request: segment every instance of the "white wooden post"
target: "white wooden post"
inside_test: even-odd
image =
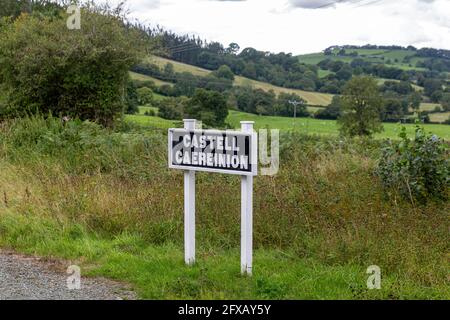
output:
[[[185,253],[185,262],[187,265],[191,265],[195,263],[195,171],[187,170],[184,173],[184,231]],[[184,129],[189,130],[195,130],[196,119],[184,119]]]
[[[241,273],[250,276],[252,272],[253,244],[253,176],[249,175],[250,176],[241,176]],[[241,121],[241,131],[246,132],[253,133],[253,121]]]

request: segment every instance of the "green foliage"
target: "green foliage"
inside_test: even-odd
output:
[[[280,154],[283,165],[276,176],[255,178],[254,198],[255,206],[254,242],[255,246],[254,275],[251,279],[239,276],[239,217],[236,213],[241,203],[236,193],[240,182],[239,177],[199,174],[196,182],[199,193],[208,195],[198,202],[198,260],[194,267],[186,268],[183,261],[183,223],[182,172],[167,170],[167,130],[143,130],[135,127],[107,129],[93,123],[76,121],[63,122],[58,119],[38,117],[5,121],[0,127],[0,245],[34,254],[73,259],[97,274],[132,283],[142,298],[233,298],[237,299],[298,298],[347,298],[351,299],[378,298],[448,298],[448,289],[446,256],[449,241],[447,203],[432,202],[417,209],[407,201],[385,199],[381,185],[372,175],[380,142],[315,136],[282,132]],[[367,290],[365,269],[374,261],[383,268],[382,290]],[[3,195],[5,191],[9,206],[4,206]]]
[[[66,121],[52,117],[33,117],[9,120],[3,124],[11,129],[7,136],[2,133],[0,137],[0,144],[4,145],[6,149],[0,148],[0,159],[6,157],[10,160],[22,163],[34,163],[38,166],[44,164],[44,158],[58,158],[57,164],[69,172],[75,174],[93,174],[110,172],[115,169],[122,174],[131,176],[138,175],[147,176],[145,161],[141,165],[136,161],[142,161],[136,155],[150,155],[151,151],[144,146],[157,136],[149,139],[143,135],[137,135],[128,132],[112,131],[105,129],[100,125],[89,121]],[[124,127],[125,131],[133,131],[129,128]],[[157,153],[152,153],[157,158]]]
[[[447,92],[443,94],[440,102],[441,102],[444,111],[450,111],[450,92]]]
[[[370,136],[382,130],[382,126],[380,116],[383,104],[376,81],[374,78],[367,76],[361,77],[354,77],[346,85],[342,99],[342,114],[338,121],[340,125],[340,130],[343,135],[352,136]]]
[[[218,78],[222,78],[234,81],[234,75],[231,69],[226,65],[222,65],[215,71],[212,73]]]
[[[144,105],[151,104],[153,101],[153,92],[150,88],[146,87],[142,87],[137,89],[138,99],[140,105]]]
[[[397,122],[403,119],[408,112],[408,105],[406,101],[402,101],[394,98],[389,98],[391,99],[384,99],[384,108],[382,114],[382,120],[385,121],[392,121]]]
[[[408,105],[415,110],[419,110],[421,102],[422,102],[422,98],[421,94],[417,92],[412,92],[407,98]]]
[[[372,174],[380,143],[376,141],[315,137],[294,133],[282,133],[280,151],[282,166],[276,176],[255,178],[255,255],[255,274],[252,280],[239,277],[239,219],[235,212],[241,203],[235,189],[239,187],[239,177],[198,174],[197,186],[200,194],[215,195],[204,197],[198,204],[198,264],[187,270],[183,263],[182,172],[167,170],[167,130],[142,130],[135,127],[106,129],[94,123],[75,121],[63,122],[59,119],[35,117],[5,121],[0,127],[0,195],[6,192],[8,207],[0,199],[0,244],[30,253],[74,259],[80,258],[100,274],[133,283],[144,298],[317,298],[334,297],[359,298],[448,297],[446,253],[448,248],[448,204],[433,202],[416,209],[407,201],[392,201],[383,197],[383,189]],[[384,270],[382,290],[363,290],[367,276],[364,271],[375,260]]]
[[[211,126],[221,127],[225,125],[225,119],[227,118],[228,114],[227,102],[224,96],[220,93],[215,91],[211,91],[197,88],[193,96],[190,100],[185,110],[185,114],[189,117],[199,120],[203,121],[206,125]]]
[[[176,98],[170,97],[172,98],[167,98],[159,104],[158,116],[164,119],[173,120],[182,120],[188,100],[186,97],[182,97]]]
[[[96,121],[104,125],[112,125],[115,119],[120,117],[125,105],[126,88],[128,80],[128,72],[131,66],[137,62],[140,55],[140,39],[135,31],[124,27],[121,17],[112,13],[96,13],[87,8],[82,10],[83,23],[80,30],[69,30],[66,26],[66,18],[55,18],[32,16],[24,14],[0,30],[0,78],[7,97],[6,107],[0,109],[0,118],[22,116],[39,112],[45,114],[51,113],[55,115],[78,117],[83,120],[88,119]]]
[[[134,114],[139,112],[139,98],[136,86],[133,81],[128,81],[126,90],[125,105],[125,113],[128,114]]]
[[[327,119],[334,120],[340,117],[341,113],[341,97],[336,95],[337,96],[334,96],[331,104],[324,109],[319,110],[315,115],[316,118],[321,119]]]
[[[36,13],[48,15],[57,15],[60,11],[61,8],[58,3],[48,0],[0,0],[0,17],[10,17],[14,18],[18,17],[22,13]]]
[[[276,115],[293,117],[295,112],[297,117],[304,117],[309,116],[309,112],[307,110],[306,105],[306,101],[297,95],[295,94],[283,93],[283,92],[278,95],[275,109],[276,107],[275,113]],[[298,103],[296,108],[293,103]]]
[[[424,204],[430,198],[447,200],[450,186],[450,166],[448,158],[448,146],[435,135],[427,135],[422,127],[417,126],[414,141],[408,138],[404,126],[400,135],[401,141],[397,142],[388,141],[387,145],[383,148],[378,167],[376,171],[384,186],[389,190],[398,191],[405,197],[413,201],[417,201]]]

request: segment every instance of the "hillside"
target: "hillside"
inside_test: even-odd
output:
[[[209,43],[187,39],[171,33],[162,33],[163,51],[159,54],[165,57],[155,56],[149,57],[133,71],[145,74],[158,79],[174,83],[176,87],[172,90],[165,88],[163,94],[171,96],[192,96],[194,88],[204,88],[225,93],[234,107],[238,106],[240,110],[256,114],[289,116],[295,112],[284,106],[285,114],[275,113],[272,92],[278,97],[280,93],[295,95],[306,100],[308,114],[325,119],[336,119],[337,115],[320,109],[330,105],[333,97],[344,92],[347,82],[356,76],[367,75],[377,79],[384,102],[385,111],[380,115],[385,122],[411,121],[418,117],[425,121],[436,123],[446,123],[450,106],[450,54],[448,50],[411,47],[366,45],[361,47],[348,45],[330,47],[319,53],[295,56],[289,53],[276,53],[260,51],[253,48],[245,48],[241,50],[237,44],[226,47],[219,43]],[[243,98],[242,88],[261,89],[268,94],[252,93],[253,99]],[[190,49],[171,52],[172,44],[176,46],[186,46]],[[228,74],[230,78],[217,77],[220,68]],[[293,101],[296,97],[292,96],[285,101]],[[301,116],[308,115],[306,111]]]
[[[262,89],[266,91],[273,90],[277,94],[282,92],[289,93],[294,93],[306,100],[308,105],[315,106],[325,106],[330,105],[333,95],[324,93],[304,91],[304,90],[284,88],[267,83],[255,80],[240,76],[236,76],[234,82],[235,85],[244,86],[251,86],[256,89]],[[208,75],[212,71],[206,69],[156,56],[149,57],[147,62],[153,63],[162,68],[168,63],[171,63],[174,67],[174,72],[188,72],[195,75],[202,76]]]
[[[327,55],[323,52],[307,54],[298,56],[299,61],[302,63],[316,65],[322,60],[329,59],[336,61],[340,61],[349,63],[353,61],[354,59],[359,58],[372,63],[376,63],[385,64],[386,66],[398,68],[405,70],[417,70],[422,71],[426,68],[416,66],[418,62],[423,62],[425,58],[416,57],[416,52],[412,50],[400,49],[347,49],[345,55],[339,54],[339,49],[333,49],[331,55]],[[352,53],[357,53],[357,56],[351,56]]]
[[[255,80],[240,76],[235,76],[234,86],[250,86],[256,89],[261,89],[265,91],[272,91],[277,95],[283,92],[296,94],[306,100],[308,105],[307,109],[311,114],[315,114],[319,110],[329,105],[331,102],[333,95],[324,93],[306,91],[302,90],[279,87],[265,82]],[[213,71],[157,56],[151,56],[146,61],[156,65],[162,69],[168,64],[172,64],[175,72],[187,72],[194,75],[203,77],[209,75]],[[438,103],[433,103],[428,101],[420,103],[420,112],[428,112],[430,119],[433,123],[444,123],[449,117],[450,113],[445,111],[441,112],[435,112],[436,107],[443,107]],[[165,81],[146,75],[130,71],[131,79],[141,81],[153,81],[156,86],[168,85],[173,87],[173,83]],[[407,56],[404,51],[402,55],[398,49],[395,53],[385,51],[381,54],[379,50],[357,50],[361,55],[370,56],[369,51],[373,54],[385,55],[386,57],[399,56]],[[309,57],[308,63],[314,63],[326,56],[322,53],[300,56],[302,57]],[[381,78],[378,79],[380,86],[387,82],[400,82],[400,80],[396,80]],[[414,90],[422,94],[425,89],[417,84],[411,84]],[[351,62],[350,57],[342,57],[336,56],[334,59]],[[333,73],[327,70],[319,70],[319,73],[325,73],[327,76]]]

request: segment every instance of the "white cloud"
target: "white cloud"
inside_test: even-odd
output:
[[[196,34],[211,41],[220,41],[226,45],[231,42],[238,42],[242,48],[249,46],[262,50],[292,52],[296,54],[320,51],[333,44],[351,44],[362,45],[367,43],[376,44],[414,45],[420,47],[424,46],[450,49],[450,20],[447,15],[450,10],[450,0],[377,0],[344,0],[335,6],[324,7],[319,10],[307,9],[314,5],[329,3],[334,0],[248,0],[244,1],[228,0],[132,0],[130,4],[133,16],[144,22],[154,25],[159,24],[176,32]]]
[[[304,8],[311,9],[319,9],[334,6],[338,4],[339,3],[350,2],[353,0],[289,0],[290,4],[294,7]]]

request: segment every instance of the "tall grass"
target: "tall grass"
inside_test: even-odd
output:
[[[312,260],[330,267],[353,265],[362,268],[375,264],[393,279],[393,288],[407,280],[419,288],[436,288],[443,295],[447,289],[449,248],[449,203],[430,203],[426,206],[416,207],[400,198],[387,199],[373,171],[379,152],[378,141],[342,141],[333,138],[313,137],[288,132],[281,136],[281,171],[274,177],[255,177],[254,200],[254,244],[257,250],[276,250],[284,255],[297,259]],[[139,246],[166,246],[172,244],[183,246],[183,173],[167,169],[167,154],[166,132],[156,130],[146,131],[130,127],[110,131],[88,122],[74,122],[63,123],[58,119],[38,117],[12,121],[0,125],[0,238],[3,243],[13,246],[26,247],[26,230],[16,231],[11,226],[11,217],[16,216],[18,221],[49,221],[50,229],[59,228],[65,236],[77,238],[86,234],[112,241],[126,234],[136,235],[140,240]],[[240,177],[199,173],[197,181],[197,242],[203,253],[237,249],[240,241]],[[53,234],[44,232],[38,239],[43,242],[52,240]]]

